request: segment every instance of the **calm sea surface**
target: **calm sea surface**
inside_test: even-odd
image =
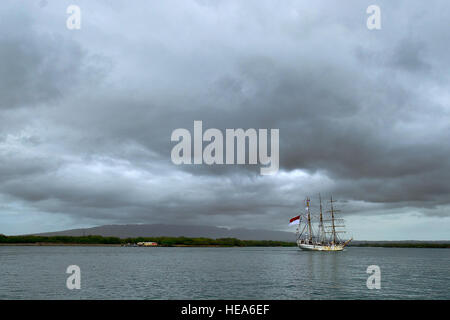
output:
[[[357,248],[350,247],[345,252],[331,253],[301,251],[296,248],[164,248],[106,247],[4,247],[0,248],[0,299],[450,299],[450,249]],[[66,268],[70,265],[78,265],[81,269],[81,290],[69,290],[66,286]],[[367,290],[366,281],[369,276],[366,272],[368,265],[378,265],[381,270],[381,290]]]

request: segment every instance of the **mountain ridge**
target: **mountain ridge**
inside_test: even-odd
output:
[[[162,236],[173,237],[194,237],[217,238],[236,238],[242,240],[263,240],[286,241],[295,241],[295,232],[278,231],[259,229],[233,228],[217,227],[213,226],[191,225],[144,224],[127,224],[125,225],[104,225],[95,227],[85,228],[71,229],[52,232],[38,233],[32,235],[47,236],[56,236],[60,235],[69,236],[98,235],[122,238],[143,237],[158,237]]]

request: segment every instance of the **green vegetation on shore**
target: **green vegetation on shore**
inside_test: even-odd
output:
[[[402,248],[450,248],[450,243],[430,242],[394,242],[396,241],[390,242],[381,242],[369,241],[371,242],[366,242],[350,243],[349,247],[350,246],[357,247],[381,247]]]
[[[0,235],[0,244],[36,244],[40,243],[45,244],[91,244],[118,245],[133,244],[139,242],[156,242],[161,246],[199,246],[250,247],[283,247],[296,246],[296,242],[290,242],[263,240],[241,240],[233,238],[221,238],[217,239],[203,238],[173,237],[146,237],[128,238],[106,237],[93,235],[85,236],[34,236],[30,235],[24,236],[10,236]]]
[[[35,236],[31,235],[11,236],[7,236],[0,234],[0,245],[40,244],[69,245],[119,245],[134,244],[140,242],[157,242],[159,246],[210,246],[233,247],[292,247],[297,246],[295,242],[276,241],[266,240],[241,240],[234,238],[221,238],[217,239],[205,238],[173,237],[143,237],[129,238],[105,237],[96,235],[80,236]],[[358,247],[384,247],[407,248],[450,248],[450,242],[433,242],[411,241],[398,242],[392,241],[356,241],[351,242],[349,246]]]

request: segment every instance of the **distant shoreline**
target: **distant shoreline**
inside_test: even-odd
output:
[[[143,246],[128,246],[121,244],[106,244],[84,243],[0,243],[0,247],[13,246],[31,246],[35,247],[42,246],[69,247],[136,247],[143,248]],[[419,249],[423,248],[436,249],[450,249],[450,244],[422,244],[418,245],[388,244],[365,244],[363,245],[350,245],[347,247],[357,247],[386,248],[412,248]],[[254,246],[248,245],[244,246],[230,245],[181,245],[163,245],[151,246],[154,247],[186,247],[209,248],[213,247],[220,248],[228,248],[232,247],[236,248],[243,247],[282,247],[280,246],[269,246],[255,245]],[[296,247],[295,242],[293,245],[284,247]],[[144,247],[147,248],[152,248],[150,247]]]
[[[383,243],[375,242],[371,243],[363,242],[365,243],[350,244],[349,247],[371,247],[394,248],[435,248],[450,249],[450,243],[444,243],[422,242],[413,243],[405,242],[387,242]]]
[[[145,237],[129,238],[107,237],[94,235],[82,236],[35,236],[31,235],[19,236],[10,236],[0,235],[0,245],[7,245],[46,246],[133,246],[140,242],[154,242],[161,247],[176,247],[180,246],[187,247],[287,247],[296,246],[295,242],[276,241],[266,240],[242,240],[234,238],[217,238],[219,239],[203,238],[173,237]]]
[[[120,247],[123,245],[119,244],[99,244],[91,243],[93,244],[85,243],[0,243],[0,246],[87,246],[92,247],[96,246],[103,247]]]
[[[143,246],[129,246],[121,244],[99,244],[91,243],[93,244],[83,243],[0,243],[0,246],[75,246],[98,247],[145,247]],[[241,247],[239,246],[214,245],[185,245],[179,244],[181,245],[170,245],[172,246],[163,245],[149,246],[145,248],[158,247]]]
[[[124,238],[95,236],[92,235],[79,237],[73,236],[6,236],[0,234],[0,246],[75,246],[98,247],[102,246],[107,247],[134,247],[137,242],[156,242],[158,247],[297,247],[296,243],[292,242],[263,240],[242,240],[234,238],[221,238],[217,239],[205,238],[171,237],[152,237]],[[437,248],[450,249],[450,241],[427,241],[356,241],[350,243],[348,247],[372,247],[395,248]]]
[[[93,244],[83,243],[0,243],[0,247],[3,246],[63,246],[86,247],[138,247],[143,248],[143,247],[147,248],[158,247],[205,247],[203,248],[212,247],[224,247],[222,248],[231,247],[282,247],[280,246],[272,246],[266,245],[268,246],[257,245],[253,246],[249,245],[244,246],[230,245],[185,245],[181,244],[169,245],[144,246],[135,246],[129,245],[129,246],[121,244],[99,244],[91,243]],[[287,247],[294,247],[295,245],[290,246],[284,246]]]

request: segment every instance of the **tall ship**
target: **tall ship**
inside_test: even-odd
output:
[[[339,218],[335,215],[340,211],[335,209],[333,203],[336,202],[331,196],[330,205],[330,210],[326,211],[327,215],[324,215],[322,211],[322,201],[319,194],[319,213],[315,214],[311,212],[310,202],[310,198],[306,198],[305,203],[305,213],[299,215],[291,219],[290,220],[290,225],[297,225],[296,234],[298,247],[303,250],[316,251],[342,251],[349,243],[353,238],[344,241],[345,227],[343,218]]]

